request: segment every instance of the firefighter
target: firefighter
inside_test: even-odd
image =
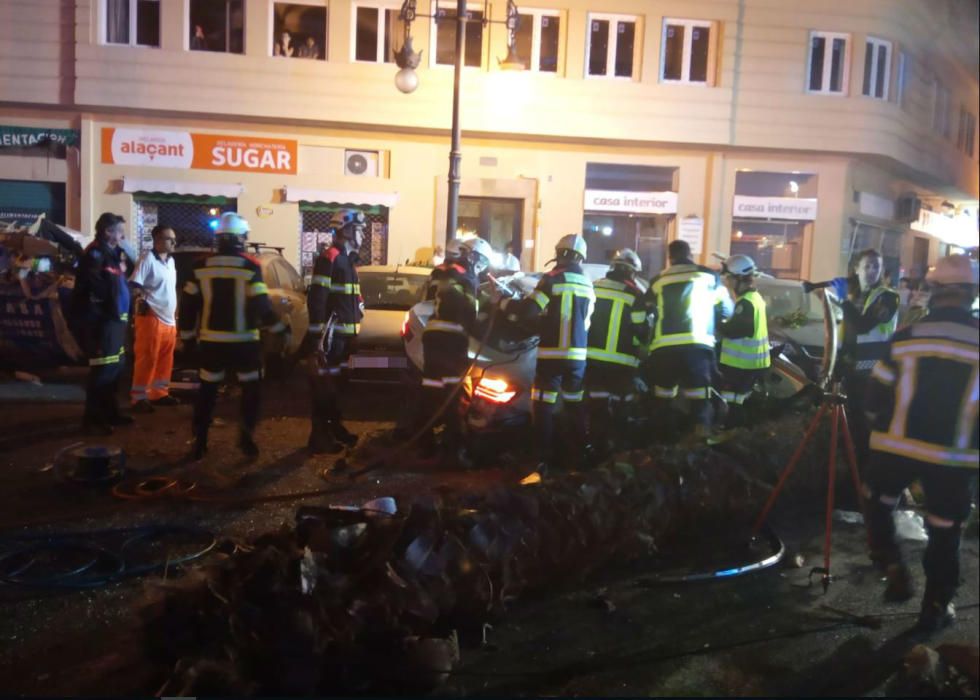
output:
[[[442,447],[444,457],[466,463],[461,444],[462,428],[458,401],[460,385],[466,375],[469,364],[469,337],[474,334],[478,309],[476,276],[489,266],[492,250],[486,240],[476,238],[463,243],[455,258],[435,268],[431,274],[429,284],[434,303],[433,313],[423,332],[423,374],[422,383],[425,408],[423,416],[434,425],[445,421],[445,435]],[[431,450],[434,444],[431,429],[423,440],[423,449]]]
[[[200,460],[207,451],[208,434],[220,384],[233,374],[241,386],[241,421],[238,445],[244,455],[253,459],[260,453],[252,437],[259,417],[262,360],[259,328],[265,327],[274,334],[286,335],[286,326],[277,316],[270,302],[259,262],[244,252],[249,229],[248,221],[232,211],[222,214],[216,233],[217,255],[203,256],[195,263],[180,299],[178,326],[184,347],[198,357],[201,384],[195,405],[192,425],[194,437],[191,459]]]
[[[303,349],[308,352],[315,349],[315,356],[311,365],[311,392],[312,398],[311,429],[307,447],[314,453],[338,453],[346,446],[355,446],[358,437],[344,427],[340,397],[346,386],[346,373],[363,317],[363,304],[356,267],[358,252],[364,241],[365,219],[364,213],[356,210],[338,213],[331,222],[334,232],[332,245],[324,250],[316,260],[308,294],[309,326]]]
[[[644,291],[637,285],[636,278],[642,267],[639,256],[629,248],[615,253],[606,277],[593,284],[596,300],[588,337],[586,382],[589,408],[589,439],[597,457],[604,457],[615,437],[622,437],[622,430],[614,430],[626,420],[613,421],[614,407],[625,408],[626,404],[634,400],[634,388],[637,367],[649,341],[648,313],[640,302]]]
[[[646,296],[647,308],[653,309],[655,317],[650,356],[644,369],[654,387],[655,400],[665,434],[669,434],[672,422],[672,402],[681,392],[690,403],[698,434],[707,436],[711,428],[711,406],[709,402],[715,373],[715,327],[717,322],[730,316],[730,298],[715,272],[692,261],[689,243],[676,239],[668,245],[669,267],[652,280]]]
[[[722,379],[722,397],[727,403],[729,408],[727,428],[735,428],[744,424],[743,403],[750,395],[756,382],[760,380],[771,363],[765,301],[755,287],[755,279],[758,274],[754,261],[746,255],[733,255],[726,260],[723,268],[726,276],[726,282],[736,301],[732,317],[719,326],[719,334],[722,338],[719,362]]]
[[[438,286],[433,283],[438,275],[434,275],[436,270],[448,270],[451,265],[460,261],[465,256],[460,239],[453,239],[446,244],[444,260],[435,265],[429,279],[426,284],[423,296],[425,300],[434,302]]]
[[[133,423],[133,417],[119,413],[117,390],[123,362],[130,301],[130,293],[126,281],[127,258],[120,248],[120,243],[125,234],[125,220],[120,216],[108,212],[101,214],[95,225],[95,239],[85,250],[79,265],[72,301],[72,320],[76,335],[81,341],[88,356],[89,367],[83,423],[86,433],[110,435],[114,427]]]
[[[554,416],[559,395],[572,424],[572,439],[569,446],[569,455],[580,456],[584,450],[586,423],[583,407],[584,391],[583,387],[587,356],[589,326],[595,303],[593,286],[581,267],[587,255],[587,245],[582,235],[570,234],[561,238],[556,246],[555,268],[543,275],[533,294],[523,300],[505,299],[500,308],[511,322],[537,320],[540,338],[534,382],[531,394],[533,425],[539,462],[537,470],[542,477],[554,465],[558,456],[555,441]]]
[[[970,310],[978,290],[978,265],[964,255],[942,258],[928,277],[932,290],[927,317],[895,334],[871,372],[867,407],[872,421],[870,468],[867,473],[868,523],[872,560],[887,572],[886,600],[901,601],[913,596],[909,570],[904,564],[895,537],[893,513],[903,489],[914,480],[920,480],[925,496],[928,543],[923,557],[926,585],[917,626],[928,633],[955,621],[953,599],[960,580],[959,551],[962,523],[969,515],[980,456],[978,441],[978,325]]]
[[[884,284],[881,253],[869,248],[859,254],[854,275],[850,279],[838,278],[833,281],[832,288],[840,302],[840,307],[844,315],[840,367],[846,393],[849,424],[859,463],[867,463],[870,428],[864,414],[865,396],[871,370],[884,355],[898,324],[900,298],[897,292]]]

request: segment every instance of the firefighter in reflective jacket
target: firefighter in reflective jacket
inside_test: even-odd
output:
[[[864,414],[865,397],[870,371],[884,355],[898,324],[900,298],[897,292],[884,285],[882,278],[882,256],[875,250],[869,249],[859,253],[854,276],[849,280],[839,278],[833,281],[833,288],[844,316],[840,365],[848,402],[848,418],[859,462],[863,464],[867,461],[870,429]]]
[[[125,233],[124,218],[111,213],[103,213],[96,223],[96,238],[86,249],[80,262],[72,299],[72,325],[88,356],[89,367],[83,423],[86,432],[107,435],[113,433],[113,426],[132,424],[132,417],[120,414],[118,406],[117,389],[123,361],[130,300],[129,288],[126,283],[126,258],[119,246]]]
[[[652,280],[647,296],[647,307],[654,310],[655,317],[653,338],[650,347],[651,352],[646,369],[654,389],[655,398],[661,409],[658,413],[663,419],[663,427],[669,435],[672,414],[671,403],[678,395],[680,389],[690,403],[699,433],[708,433],[711,425],[710,393],[715,373],[715,327],[717,322],[731,315],[731,300],[715,272],[692,261],[689,244],[682,240],[675,240],[668,245],[669,267]]]
[[[733,314],[730,319],[720,325],[718,334],[722,337],[719,360],[722,377],[722,396],[729,408],[727,427],[738,427],[744,424],[743,403],[750,395],[756,382],[760,380],[771,363],[766,312],[766,303],[755,287],[755,279],[758,274],[754,261],[746,255],[734,255],[725,260],[724,269],[727,283],[736,300]]]
[[[542,476],[555,463],[558,456],[555,441],[554,417],[557,401],[561,397],[572,425],[569,455],[574,459],[579,458],[584,450],[586,423],[583,402],[589,326],[595,303],[594,288],[580,266],[587,256],[587,245],[582,235],[570,234],[560,239],[556,247],[555,268],[545,274],[530,297],[520,300],[507,299],[500,306],[511,321],[537,319],[540,339],[532,395],[533,424],[539,460],[538,471]]]
[[[588,338],[586,381],[589,404],[589,440],[598,457],[604,456],[616,438],[622,438],[625,416],[621,409],[634,400],[634,387],[637,367],[649,341],[648,313],[640,302],[643,292],[636,282],[636,275],[642,270],[639,256],[629,248],[615,253],[607,276],[593,284],[596,300]],[[619,420],[614,420],[614,412]]]
[[[340,395],[346,387],[346,373],[363,317],[363,304],[355,262],[364,238],[365,216],[361,211],[350,211],[335,215],[333,244],[322,252],[315,262],[311,284],[308,294],[309,324],[307,337],[304,341],[304,350],[316,352],[311,365],[312,424],[307,447],[314,453],[338,453],[346,446],[356,445],[357,436],[347,430],[343,423]]]
[[[492,251],[486,240],[476,238],[463,243],[457,255],[436,267],[431,274],[429,285],[434,303],[433,314],[423,332],[423,376],[422,381],[425,409],[423,415],[434,426],[443,420],[446,425],[442,447],[444,458],[465,461],[465,456],[461,452],[462,427],[459,406],[460,385],[464,380],[469,364],[469,337],[473,335],[478,310],[476,277],[489,264]],[[431,430],[424,436],[423,449],[430,450],[434,444]]]
[[[252,436],[259,418],[261,365],[260,327],[266,327],[273,333],[284,334],[287,328],[278,318],[271,305],[259,262],[244,252],[249,226],[247,220],[232,212],[223,214],[216,232],[217,254],[203,257],[195,263],[189,279],[184,285],[180,301],[178,325],[183,346],[189,350],[196,344],[201,384],[195,406],[193,420],[194,444],[190,458],[201,459],[207,451],[208,434],[220,384],[233,373],[242,387],[239,447],[247,457],[258,457],[258,449]]]
[[[969,311],[978,291],[978,265],[964,255],[941,258],[928,277],[932,290],[927,317],[897,332],[872,370],[867,405],[872,421],[870,468],[867,473],[868,521],[872,560],[887,571],[886,599],[898,601],[912,597],[911,577],[895,540],[895,526],[892,515],[903,489],[914,480],[920,480],[925,496],[928,542],[922,562],[927,581],[917,626],[927,632],[950,624],[956,618],[952,601],[960,580],[959,549],[962,522],[969,516],[980,457],[978,417],[978,353],[978,324]]]

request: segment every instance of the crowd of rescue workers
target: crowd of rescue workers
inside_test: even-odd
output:
[[[631,249],[617,251],[604,278],[592,282],[583,269],[588,247],[580,234],[561,237],[551,267],[528,296],[511,296],[487,281],[493,252],[481,237],[448,245],[445,260],[433,268],[425,293],[434,310],[424,329],[418,425],[408,431],[425,450],[456,466],[467,462],[457,401],[472,363],[470,340],[480,335],[488,314],[527,329],[539,338],[532,396],[535,471],[542,477],[561,469],[584,468],[619,445],[622,407],[635,404],[638,389],[649,388],[647,406],[660,430],[691,428],[690,444],[712,440],[745,424],[744,404],[771,365],[765,301],[756,289],[757,265],[746,255],[730,256],[719,273],[694,262],[688,243],[677,239],[668,245],[669,265],[646,285],[638,282],[642,261]],[[918,479],[925,493],[929,539],[924,558],[926,584],[918,626],[934,630],[954,621],[953,597],[960,580],[959,551],[962,526],[970,513],[978,464],[978,324],[972,310],[978,291],[977,260],[964,254],[942,257],[928,275],[929,313],[899,329],[899,294],[884,283],[880,252],[861,251],[852,276],[820,284],[844,318],[837,376],[846,393],[849,420],[868,499],[867,517],[872,558],[885,574],[889,601],[913,597],[912,580],[896,542],[893,512],[908,484]],[[258,262],[245,253],[249,223],[235,212],[222,215],[212,254],[202,255],[178,295],[173,257],[175,232],[162,224],[153,230],[153,249],[129,262],[119,245],[125,234],[125,221],[107,212],[96,223],[96,240],[86,249],[76,279],[71,318],[90,358],[83,426],[89,434],[106,435],[134,419],[120,411],[117,397],[132,297],[136,297],[132,412],[140,413],[177,402],[167,391],[175,344],[196,359],[201,384],[193,409],[191,461],[204,459],[220,384],[234,377],[241,388],[240,450],[249,458],[260,454],[253,435],[259,416],[262,363],[259,332],[288,333],[271,306]],[[300,353],[309,358],[311,392],[309,451],[334,454],[358,442],[342,420],[347,374],[364,310],[356,264],[364,233],[364,215],[348,211],[335,221],[332,244],[317,257],[308,294],[309,328]],[[568,429],[557,430],[558,407]],[[444,425],[437,443],[434,425]]]

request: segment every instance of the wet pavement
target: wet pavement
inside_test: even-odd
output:
[[[829,696],[877,694],[915,640],[904,634],[915,620],[917,600],[898,606],[881,603],[882,585],[864,555],[864,533],[860,523],[834,522],[833,572],[836,578],[825,593],[818,579],[808,584],[809,568],[820,561],[823,538],[821,501],[806,509],[794,504],[777,507],[772,520],[791,554],[805,557],[802,568],[786,565],[742,577],[695,584],[658,585],[651,580],[655,563],[640,561],[610,568],[584,580],[569,571],[568,580],[550,592],[512,602],[486,633],[486,645],[469,640],[446,689],[466,695],[736,695]],[[124,447],[131,472],[148,476],[168,474],[198,483],[221,501],[170,499],[119,500],[106,488],[61,483],[49,465],[59,449],[83,439],[77,431],[81,406],[71,401],[70,386],[51,392],[69,401],[25,403],[0,389],[0,529],[5,533],[95,529],[153,523],[196,525],[241,542],[291,522],[298,505],[332,503],[355,505],[383,495],[405,502],[419,495],[478,490],[521,475],[510,467],[451,473],[400,455],[396,445],[382,448],[399,465],[358,474],[360,461],[337,470],[338,456],[310,458],[303,449],[309,427],[302,376],[295,376],[287,383],[269,383],[263,419],[256,437],[263,454],[255,463],[243,460],[235,449],[237,400],[223,398],[207,461],[189,467],[180,460],[189,447],[190,406],[159,410],[102,442]],[[8,694],[146,694],[155,691],[165,670],[145,668],[139,654],[139,610],[160,576],[152,575],[99,589],[64,593],[0,587],[0,685]],[[390,430],[401,400],[396,387],[358,385],[349,410],[350,428],[366,437]],[[930,641],[958,641],[977,645],[978,556],[976,536],[965,538],[959,624]],[[737,549],[744,527],[728,533],[706,533],[722,547]],[[905,543],[921,592],[920,542]],[[289,494],[330,490],[304,499]],[[858,621],[846,613],[872,618]]]

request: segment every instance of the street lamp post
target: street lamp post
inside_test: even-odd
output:
[[[461,179],[461,140],[460,107],[461,77],[464,57],[466,26],[468,21],[465,0],[456,0],[454,69],[451,142],[449,158],[447,215],[446,224],[446,238],[455,237],[458,227],[459,194]],[[404,0],[399,15],[405,26],[404,42],[401,49],[395,53],[395,60],[400,69],[396,75],[395,83],[400,92],[411,93],[417,88],[419,81],[415,71],[420,62],[422,52],[415,52],[412,47],[411,24],[418,16],[433,18],[436,23],[446,18],[439,11],[439,0],[434,0],[436,9],[434,14],[420,16],[416,11],[416,0]],[[502,21],[488,19],[489,1],[485,0],[481,25],[504,24],[508,30],[508,54],[504,61],[499,62],[503,70],[521,70],[525,67],[516,54],[514,43],[515,33],[519,25],[519,13],[514,0],[507,0],[507,18]]]

